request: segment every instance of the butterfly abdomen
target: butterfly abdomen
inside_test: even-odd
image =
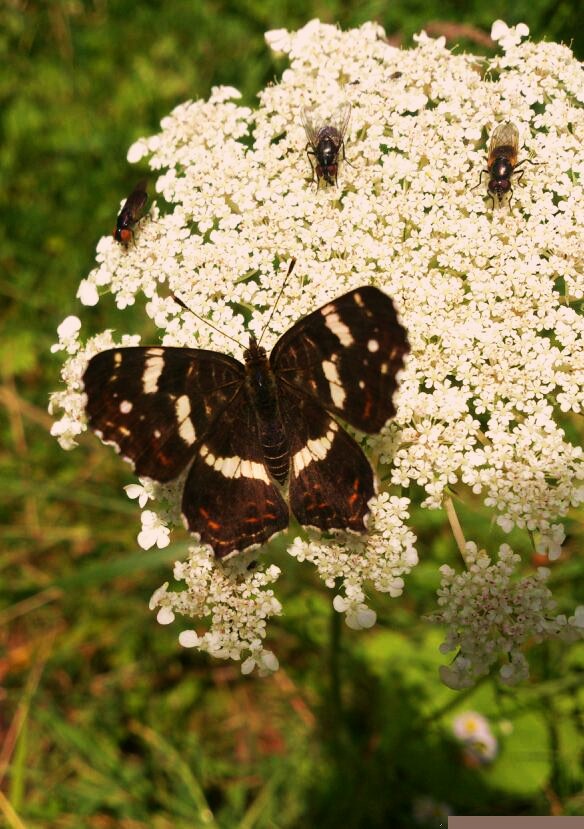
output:
[[[263,450],[264,456],[270,475],[281,484],[284,484],[287,479],[289,470],[289,453],[288,442],[280,420],[266,421],[258,421],[260,442]]]
[[[279,407],[277,386],[274,374],[269,364],[265,351],[252,341],[249,350],[246,354],[246,388],[256,416],[259,439],[269,473],[275,480],[282,484],[287,480],[289,468],[289,447]]]

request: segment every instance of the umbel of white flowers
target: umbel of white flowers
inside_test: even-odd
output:
[[[98,242],[96,268],[81,283],[77,297],[88,306],[109,295],[123,309],[141,295],[165,345],[196,346],[234,353],[229,336],[244,339],[243,319],[233,308],[244,306],[250,313],[248,330],[258,336],[265,328],[287,261],[296,256],[297,265],[262,341],[268,349],[297,318],[355,286],[372,282],[393,297],[413,349],[401,379],[396,418],[366,443],[383,483],[372,502],[367,534],[351,538],[290,537],[289,554],[313,564],[329,589],[337,586],[334,605],[352,628],[371,627],[376,615],[367,605],[367,593],[374,589],[398,598],[406,575],[418,562],[410,520],[412,484],[423,491],[422,508],[446,510],[463,558],[462,573],[445,567],[435,620],[447,625],[444,650],[454,650],[454,662],[443,670],[443,680],[455,687],[466,687],[495,663],[503,680],[510,683],[528,674],[522,647],[528,638],[577,637],[584,632],[584,614],[555,615],[544,569],[522,577],[519,559],[506,544],[489,554],[464,539],[451,495],[486,503],[503,532],[517,528],[533,535],[538,553],[557,559],[564,536],[562,519],[584,500],[582,450],[566,437],[562,418],[582,413],[584,402],[584,323],[576,307],[584,291],[580,229],[584,224],[584,82],[580,65],[565,45],[524,41],[528,27],[509,28],[499,20],[492,29],[503,50],[492,60],[451,51],[422,32],[409,51],[391,47],[376,23],[345,32],[313,20],[297,32],[268,32],[267,44],[289,59],[280,81],[260,91],[257,109],[237,105],[237,90],[215,87],[207,101],[187,101],[163,119],[159,134],[135,142],[127,156],[132,163],[147,157],[159,192],[174,209],[161,216],[155,204],[126,250],[109,236]],[[175,564],[174,576],[183,590],[157,589],[151,603],[163,625],[179,614],[201,622],[198,630],[183,630],[180,642],[218,657],[242,660],[242,672],[276,670],[277,659],[264,645],[268,618],[283,611],[271,588],[281,573],[276,565],[249,568],[249,553],[218,564],[209,548],[193,542],[188,559]],[[83,341],[77,317],[64,320],[55,349],[68,354],[62,374],[66,389],[54,394],[50,408],[62,412],[52,431],[65,449],[86,429],[81,378],[90,356],[115,344],[138,344],[135,335],[114,339],[110,330]],[[338,187],[312,185],[300,112],[314,106],[324,122],[346,101],[352,107],[346,142],[347,163],[339,165]],[[513,121],[520,133],[520,157],[537,160],[513,186],[513,204],[492,209],[485,182],[474,190],[486,162],[487,136],[502,121]],[[166,546],[178,516],[181,481],[163,486],[146,480],[127,489],[143,509],[139,544]],[[216,328],[205,327],[166,298],[177,292],[194,311],[212,320]]]

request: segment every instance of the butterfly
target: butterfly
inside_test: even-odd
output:
[[[377,433],[396,411],[392,400],[409,346],[405,329],[399,322],[391,298],[375,287],[365,286],[350,291],[297,321],[277,342],[269,356],[252,335],[242,363],[227,354],[209,350],[173,347],[114,348],[97,354],[89,362],[83,378],[89,425],[105,443],[113,444],[140,475],[162,483],[174,479],[190,465],[181,499],[185,525],[220,557],[261,544],[288,526],[290,509],[300,524],[322,530],[365,531],[368,502],[375,493],[374,473],[362,449],[336,418],[365,433]]]

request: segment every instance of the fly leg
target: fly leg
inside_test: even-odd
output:
[[[354,165],[347,159],[345,151],[345,144],[344,139],[341,143],[342,155],[342,160],[348,164],[350,166],[355,169],[355,165]]]
[[[491,172],[487,169],[483,169],[480,174],[479,181],[476,186],[470,189],[470,193],[471,192],[477,189],[482,183],[482,178],[483,174]]]
[[[315,178],[315,168],[311,157],[315,157],[315,154],[310,145],[309,142],[306,146],[305,151],[311,167],[311,174],[312,172],[310,183],[314,182]],[[317,182],[317,190],[318,188],[318,180]]]

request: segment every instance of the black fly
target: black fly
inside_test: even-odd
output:
[[[146,189],[147,184],[146,180],[141,180],[135,187],[126,200],[117,218],[116,227],[113,234],[116,241],[126,247],[133,238],[133,229],[137,222],[141,219],[145,212],[148,199],[148,195]]]
[[[324,123],[315,120],[315,112],[310,108],[303,108],[301,116],[308,140],[306,150],[312,169],[312,182],[316,172],[317,184],[317,190],[322,178],[328,185],[337,184],[337,179],[339,160],[339,154],[342,150],[342,159],[346,161],[344,139],[350,119],[351,109],[350,103],[346,102],[339,108],[334,117]]]

